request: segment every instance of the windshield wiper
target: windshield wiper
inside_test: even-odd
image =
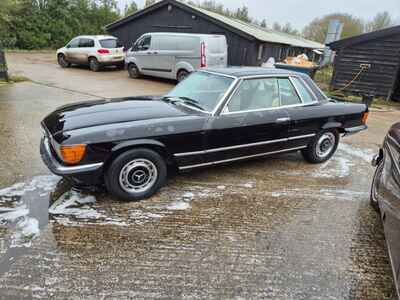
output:
[[[206,111],[206,109],[200,105],[199,101],[192,99],[188,97],[179,97],[167,96],[163,98],[163,100],[167,100],[171,102],[172,103],[179,102],[183,102],[183,103],[191,105],[203,111]]]

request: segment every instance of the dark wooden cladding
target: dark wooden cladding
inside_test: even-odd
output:
[[[122,43],[125,47],[129,47],[142,35],[149,32],[174,32],[187,33],[210,34],[221,34],[226,36],[228,44],[228,64],[235,66],[259,66],[270,57],[274,57],[276,61],[280,61],[285,58],[283,54],[290,50],[290,54],[300,54],[305,52],[305,48],[294,47],[277,43],[266,43],[257,40],[252,36],[229,26],[220,21],[212,20],[209,16],[201,14],[176,1],[171,1],[167,3],[160,2],[155,5],[155,9],[144,10],[133,16],[125,18],[110,25],[106,28],[109,33],[119,38]],[[260,56],[260,45],[264,45]],[[312,54],[312,49],[306,51]]]
[[[400,86],[399,82],[400,58],[400,25],[396,31],[396,27],[373,33],[333,43],[329,46],[336,51],[336,55],[334,65],[334,72],[331,83],[331,89],[336,90],[342,89],[350,83],[356,76],[361,71],[359,77],[349,86],[343,91],[355,94],[362,94],[371,93],[378,96],[400,101]],[[370,65],[370,68],[361,70],[361,65]]]

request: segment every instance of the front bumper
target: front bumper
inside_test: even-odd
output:
[[[366,125],[361,125],[359,126],[347,128],[344,129],[345,133],[344,136],[347,136],[355,134],[368,129],[368,126]]]
[[[103,163],[98,163],[90,164],[75,166],[65,166],[60,164],[54,157],[51,151],[48,139],[46,136],[41,139],[40,150],[41,157],[43,161],[52,173],[61,176],[68,176],[81,175],[91,173],[95,173],[101,170],[103,166]]]

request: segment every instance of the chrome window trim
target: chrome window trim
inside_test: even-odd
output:
[[[231,85],[225,93],[221,99],[217,104],[214,109],[211,113],[212,116],[216,116],[221,106],[225,103],[226,103],[226,99],[228,98],[230,99],[232,94],[235,90],[236,92],[237,85],[240,85],[240,81],[242,81],[238,78],[235,78]]]
[[[305,80],[300,76],[292,76],[300,80],[301,84],[310,92],[314,100],[313,102],[310,103],[316,102],[319,102],[318,98],[314,92],[309,86]]]
[[[289,108],[294,107],[300,107],[312,105],[319,103],[316,97],[314,102],[305,103],[294,84],[289,78],[292,77],[301,78],[296,75],[280,75],[282,74],[276,75],[266,75],[248,76],[239,78],[239,83],[236,87],[232,92],[230,96],[226,101],[225,105],[221,111],[220,115],[228,115],[253,112],[258,112],[274,110]],[[263,79],[263,78],[267,79],[272,77],[277,79],[282,78],[287,78],[290,82],[294,88],[298,96],[302,103],[290,105],[286,105],[277,107],[264,108],[248,110],[244,110],[235,112],[226,111],[226,108],[229,104],[235,94],[242,84],[243,84],[244,80],[259,79]],[[281,105],[281,98],[280,103]]]
[[[224,160],[216,161],[205,163],[180,167],[179,166],[179,170],[193,169],[194,168],[212,165],[215,165],[228,162],[238,161],[251,158],[260,157],[264,156],[269,155],[299,150],[307,148],[306,144],[305,146],[290,148],[285,149],[276,151],[262,153],[253,155],[245,156],[238,157]]]
[[[233,79],[238,79],[238,77],[233,75],[230,75],[222,73],[211,71],[204,69],[200,69],[202,70],[198,70],[198,72],[208,73],[210,74],[222,76],[227,77]]]
[[[189,156],[206,154],[219,152],[228,150],[232,150],[257,146],[266,145],[275,143],[284,142],[314,137],[316,134],[314,133],[312,134],[302,135],[280,139],[264,141],[260,142],[246,144],[231,146],[225,147],[215,148],[199,151],[180,153],[174,154],[174,157],[184,157]]]

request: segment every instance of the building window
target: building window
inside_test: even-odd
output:
[[[262,44],[259,45],[258,54],[258,60],[261,60],[263,57],[264,45]]]

